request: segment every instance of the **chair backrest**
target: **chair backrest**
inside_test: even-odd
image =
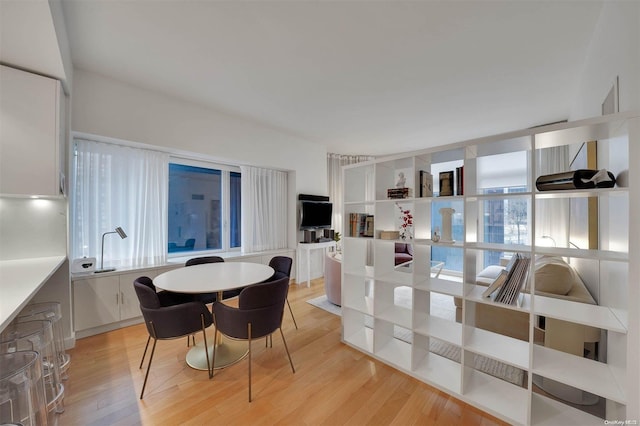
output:
[[[279,280],[251,285],[244,288],[240,294],[237,309],[220,303],[213,304],[216,327],[224,334],[233,338],[248,339],[247,323],[251,323],[251,330],[252,338],[258,338],[271,334],[281,326],[284,308],[289,285],[289,277],[284,277]]]
[[[277,272],[275,273],[280,273],[290,277],[290,275],[292,264],[292,260],[290,257],[282,256],[274,256],[269,263],[269,266],[273,268]]]
[[[217,256],[203,256],[205,257],[200,257],[189,259],[185,264],[185,266],[190,266],[202,264],[213,263],[217,263],[224,262],[224,258]]]
[[[141,276],[134,281],[134,288],[140,303],[140,306],[145,308],[152,309],[156,309],[162,306],[158,296],[155,290],[155,286],[150,278],[145,276]]]
[[[194,238],[190,238],[185,241],[185,243],[184,247],[186,248],[190,248],[190,249],[194,248],[195,244],[195,240]]]
[[[153,286],[152,280],[147,277],[140,277],[134,281],[134,287],[140,303],[141,310],[149,335],[162,339],[178,337],[194,333],[202,329],[201,313],[204,316],[205,328],[212,324],[212,317],[206,306],[200,302],[190,302],[169,306],[163,306]]]

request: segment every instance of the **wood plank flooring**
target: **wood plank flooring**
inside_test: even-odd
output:
[[[78,340],[75,348],[69,351],[72,358],[65,394],[65,412],[58,416],[58,425],[376,425],[443,425],[486,426],[507,424],[483,412],[342,344],[340,340],[340,318],[308,304],[308,300],[324,293],[322,279],[316,279],[309,288],[292,284],[288,297],[300,329],[295,330],[290,314],[286,310],[283,328],[296,370],[292,374],[279,333],[273,336],[273,348],[264,348],[264,339],[254,343],[253,372],[253,403],[248,402],[247,360],[215,372],[214,378],[210,380],[206,371],[197,371],[186,366],[184,359],[188,350],[185,338],[158,342],[144,400],[138,400],[144,377],[144,369],[138,368],[147,337],[146,329],[142,324]]]

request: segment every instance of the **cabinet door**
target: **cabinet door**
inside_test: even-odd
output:
[[[87,329],[119,321],[120,317],[119,308],[120,290],[120,284],[118,276],[108,276],[110,277],[91,278],[74,281],[73,285],[74,299],[74,322],[76,331]]]
[[[124,274],[119,276],[120,284],[120,320],[124,320],[138,317],[142,315],[139,305],[139,301],[133,285],[134,280],[143,275],[149,276],[152,278],[157,275],[154,271],[150,271],[143,274],[137,273]]]
[[[2,92],[0,99],[0,149],[2,153],[0,157],[0,194],[44,195],[55,196],[60,195],[59,180],[59,148],[58,143],[61,88],[57,80],[2,66],[0,70],[0,85]],[[28,161],[29,167],[24,167]]]

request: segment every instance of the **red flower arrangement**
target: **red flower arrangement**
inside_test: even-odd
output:
[[[404,240],[413,238],[413,216],[410,211],[411,210],[406,210],[401,207],[397,202],[396,204],[400,211],[401,215],[400,220],[401,220],[399,234],[400,238]]]

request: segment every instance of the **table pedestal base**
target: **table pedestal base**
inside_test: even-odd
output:
[[[247,341],[238,341],[227,339],[222,340],[224,341],[219,342],[216,348],[216,357],[214,369],[220,369],[235,364],[244,358],[248,353]],[[203,343],[190,348],[186,356],[186,363],[192,368],[199,370],[207,370],[207,362],[204,345]],[[213,345],[209,345],[208,350],[210,363],[213,358]]]

